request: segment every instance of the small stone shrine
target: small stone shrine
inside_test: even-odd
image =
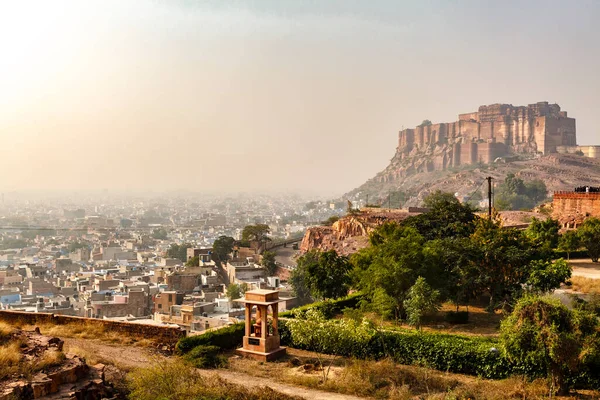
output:
[[[245,292],[245,299],[238,299],[234,301],[245,304],[245,334],[243,338],[243,347],[236,350],[240,355],[253,358],[262,361],[272,361],[286,354],[286,348],[280,346],[280,338],[278,330],[278,305],[281,301],[277,290],[268,290],[258,289]],[[252,310],[256,306],[255,320],[252,319]],[[271,309],[271,315],[269,316],[268,312],[269,306]]]

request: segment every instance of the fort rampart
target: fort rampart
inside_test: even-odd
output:
[[[586,217],[600,217],[600,193],[570,192],[555,192],[553,198],[553,217],[559,220],[564,228],[576,228]]]

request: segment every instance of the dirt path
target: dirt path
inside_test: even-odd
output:
[[[590,259],[570,260],[569,263],[573,268],[572,275],[575,276],[579,276],[594,279],[600,279],[600,263],[593,263]]]
[[[146,366],[155,361],[168,358],[168,357],[155,353],[150,349],[134,346],[114,345],[96,340],[68,338],[63,338],[66,351],[73,352],[87,359],[91,362],[100,362],[114,365],[122,369],[128,370],[142,366]],[[247,387],[258,387],[267,386],[281,393],[302,397],[308,400],[351,400],[362,399],[359,397],[334,393],[276,382],[266,378],[253,376],[236,371],[220,370],[198,370],[203,376],[211,376],[215,374],[232,383]]]
[[[322,391],[314,389],[295,386],[274,381],[267,378],[253,376],[242,373],[225,370],[210,371],[208,370],[199,370],[203,376],[209,376],[216,374],[220,377],[232,383],[248,387],[262,387],[267,386],[277,391],[288,395],[299,396],[309,400],[358,400],[364,398],[354,396]]]

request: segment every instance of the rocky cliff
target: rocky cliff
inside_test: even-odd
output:
[[[390,210],[375,208],[364,208],[360,212],[342,217],[331,226],[322,226],[312,227],[308,229],[301,243],[300,249],[302,253],[315,249],[324,251],[333,250],[342,255],[349,255],[367,246],[368,244],[368,235],[377,227],[388,221],[394,221],[398,222],[418,213],[410,212],[403,210]]]

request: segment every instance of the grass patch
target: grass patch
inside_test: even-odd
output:
[[[11,335],[15,330],[16,329],[12,326],[4,322],[0,321],[0,343],[5,342],[9,340]]]
[[[21,346],[21,341],[14,341],[10,343],[0,347],[0,380],[2,380],[9,376],[20,372],[19,365],[21,361],[22,357],[20,346]]]
[[[571,289],[578,292],[589,294],[600,294],[600,279],[595,279],[578,276],[573,276],[570,280],[572,284]]]
[[[181,400],[195,399],[222,400],[295,400],[301,398],[286,395],[275,391],[267,387],[255,388],[250,389],[227,382],[217,376],[209,377],[203,377],[194,369],[181,360],[156,362],[149,367],[137,369],[130,373],[128,377],[130,393],[129,398],[139,400],[153,400],[158,399]]]
[[[288,358],[278,362],[262,364],[252,360],[242,358],[230,360],[230,369],[262,377],[267,377],[290,384],[332,392],[379,399],[426,399],[430,400],[463,399],[491,400],[510,399],[538,399],[547,398],[550,390],[550,384],[546,379],[530,380],[524,377],[517,376],[501,380],[489,380],[463,375],[443,372],[416,365],[398,365],[390,359],[371,361],[337,358],[330,376],[324,384],[319,370],[314,369],[315,357],[313,353],[288,349],[291,354]],[[598,392],[582,391],[575,394],[576,398],[586,398],[583,393],[587,394],[588,398],[598,398]]]

